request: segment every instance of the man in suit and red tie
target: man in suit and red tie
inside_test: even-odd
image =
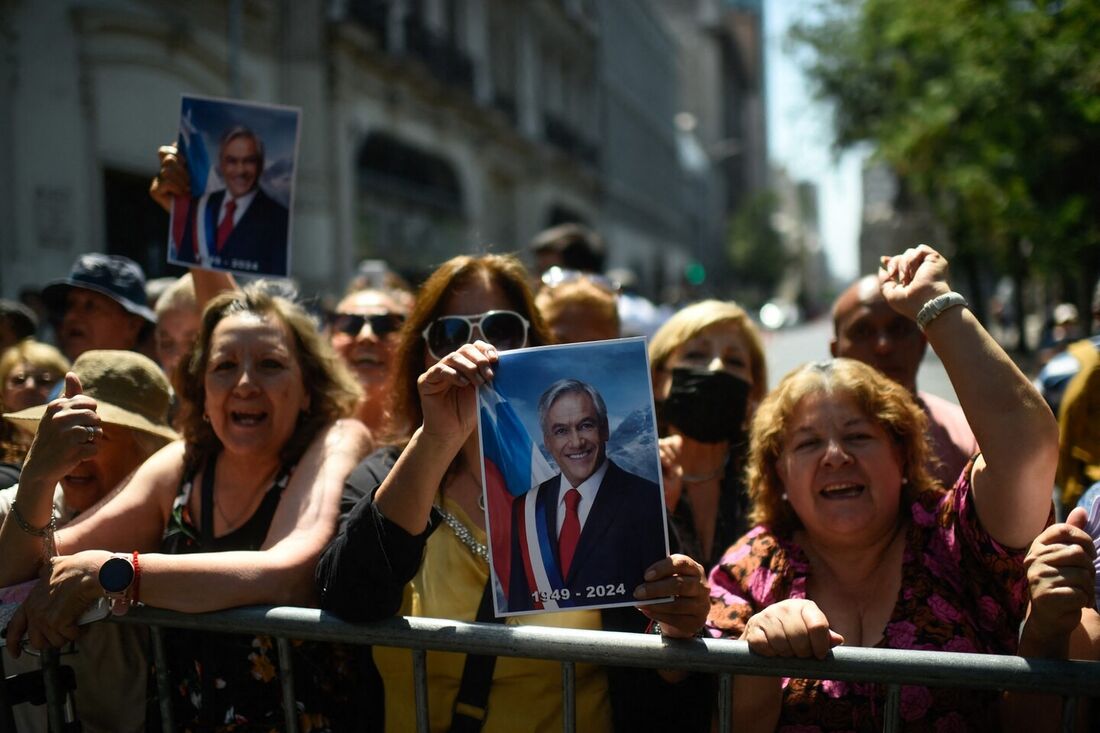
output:
[[[206,193],[193,203],[177,257],[181,261],[260,274],[287,275],[287,247],[288,209],[267,195],[259,185],[264,166],[264,149],[262,140],[249,128],[237,125],[224,133],[219,146],[218,171],[225,184],[225,188]]]
[[[550,386],[539,399],[538,412],[544,443],[562,472],[513,501],[513,548],[508,596],[508,611],[521,611],[633,602],[633,590],[643,582],[644,570],[667,554],[660,487],[655,483],[625,470],[606,457],[606,445],[610,433],[605,402],[594,387],[577,379],[561,379]]]

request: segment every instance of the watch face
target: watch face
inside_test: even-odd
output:
[[[99,581],[104,590],[109,593],[118,593],[126,590],[130,585],[134,576],[134,570],[132,565],[128,560],[118,557],[111,557],[101,567],[99,573]]]

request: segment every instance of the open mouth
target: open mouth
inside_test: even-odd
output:
[[[372,353],[362,353],[354,356],[351,360],[351,366],[356,367],[374,368],[384,366],[384,362],[376,355]]]
[[[64,481],[72,487],[86,487],[92,485],[95,481],[94,475],[87,474],[81,475],[70,474],[64,477]]]
[[[846,499],[859,497],[864,491],[866,487],[864,485],[856,483],[837,483],[826,486],[819,492],[822,497],[826,499]]]
[[[267,418],[267,412],[254,412],[232,411],[230,415],[231,422],[235,425],[246,427],[253,427],[259,425]]]

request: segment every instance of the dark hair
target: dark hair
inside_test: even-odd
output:
[[[416,302],[401,331],[392,373],[390,434],[384,437],[392,442],[400,442],[423,420],[416,381],[424,371],[427,351],[421,332],[441,314],[444,302],[455,289],[479,280],[497,287],[502,291],[513,309],[529,320],[528,346],[538,346],[553,342],[545,323],[535,307],[525,267],[511,255],[466,256],[462,255],[443,263],[423,284],[417,294]]]
[[[17,342],[32,337],[37,333],[38,321],[37,317],[31,309],[20,303],[5,299],[0,299],[0,320],[6,321],[11,328]]]
[[[200,332],[190,355],[177,371],[175,388],[181,398],[178,426],[187,444],[186,466],[191,472],[221,448],[221,441],[203,418],[205,406],[205,378],[213,332],[223,318],[244,313],[275,318],[286,326],[292,337],[292,352],[301,370],[303,383],[310,400],[310,410],[301,414],[293,434],[280,451],[280,460],[287,466],[295,464],[321,428],[337,419],[352,414],[362,392],[345,364],[321,335],[315,322],[302,307],[283,297],[272,293],[267,282],[261,280],[250,284],[242,290],[222,293],[210,301],[203,312]]]
[[[530,248],[534,253],[547,252],[555,252],[560,256],[562,267],[587,272],[603,272],[606,254],[602,238],[590,228],[578,223],[564,223],[540,232],[531,242]]]

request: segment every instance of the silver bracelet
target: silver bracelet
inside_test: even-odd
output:
[[[948,309],[958,306],[968,306],[966,299],[959,293],[952,291],[935,297],[925,303],[921,308],[916,317],[916,322],[923,333],[930,323]]]
[[[28,523],[17,507],[17,501],[13,500],[11,506],[11,513],[21,531],[32,536],[42,538],[44,558],[48,561],[57,555],[55,536],[57,525],[57,517],[51,512],[51,517],[48,523],[40,528],[34,527]]]

